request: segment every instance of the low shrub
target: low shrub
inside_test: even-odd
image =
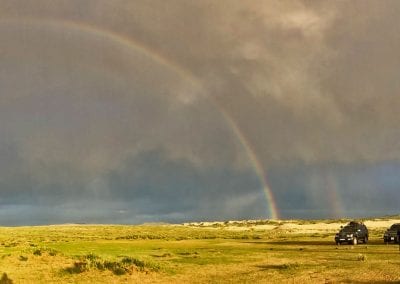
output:
[[[108,270],[117,275],[123,275],[129,272],[131,272],[133,267],[140,271],[145,271],[146,269],[155,271],[160,269],[157,264],[150,263],[131,257],[124,257],[119,261],[101,260],[101,258],[93,254],[89,254],[80,258],[80,261],[74,263],[72,267],[67,267],[64,271],[68,273],[74,274],[83,272],[91,268],[101,270]]]
[[[87,270],[88,270],[87,263],[85,262],[77,261],[79,262],[75,262],[71,267],[67,267],[64,271],[71,274],[78,274],[83,272]]]
[[[27,261],[28,259],[28,257],[21,255],[19,257],[20,262],[21,261]]]
[[[12,284],[13,282],[8,276],[5,272],[2,275],[1,279],[0,277],[0,284]]]
[[[362,254],[358,254],[357,259],[359,261],[366,261],[367,259],[366,255]]]

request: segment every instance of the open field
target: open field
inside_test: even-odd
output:
[[[370,240],[369,244],[335,246],[333,239],[335,231],[349,220],[321,220],[307,221],[301,220],[279,221],[238,221],[207,223],[192,223],[180,225],[150,225],[132,226],[100,225],[65,225],[32,227],[0,228],[0,274],[5,273],[15,283],[154,283],[367,283],[400,282],[400,254],[398,245],[384,245],[382,238],[383,232],[391,223],[400,222],[398,217],[368,220],[364,221],[370,230]]]

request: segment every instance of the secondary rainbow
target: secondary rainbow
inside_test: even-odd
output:
[[[87,33],[115,43],[126,48],[143,54],[159,64],[160,64],[171,70],[188,82],[192,84],[193,88],[201,89],[201,83],[193,74],[165,56],[151,49],[140,42],[130,37],[116,33],[116,32],[94,26],[87,23],[67,20],[63,19],[43,18],[27,18],[22,19],[10,18],[4,18],[0,20],[0,24],[3,23],[20,24],[22,23],[30,25],[43,26],[50,26],[54,28],[62,28],[71,30],[82,33]],[[230,114],[215,100],[211,97],[209,97],[210,102],[219,112],[227,124],[240,142],[250,161],[262,185],[268,206],[268,214],[270,219],[279,219],[278,211],[274,197],[266,179],[266,174],[261,163],[257,157],[250,142],[246,137]]]

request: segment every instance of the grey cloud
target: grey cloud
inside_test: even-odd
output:
[[[259,216],[265,207],[254,201],[260,192],[251,159],[246,151],[252,150],[265,170],[283,216],[333,215],[334,208],[326,209],[331,197],[325,194],[328,186],[335,187],[342,198],[343,210],[349,214],[363,213],[363,204],[375,212],[384,211],[386,202],[393,211],[394,190],[399,182],[396,176],[400,154],[398,121],[399,87],[396,76],[399,63],[398,14],[400,7],[397,1],[385,1],[384,5],[375,1],[330,2],[290,1],[125,1],[4,1],[0,1],[0,122],[1,188],[3,205],[31,199],[46,202],[65,198],[69,208],[74,208],[75,195],[96,196],[98,204],[109,209],[106,218],[94,206],[87,210],[87,220],[136,220],[203,218]],[[148,49],[148,53],[121,45],[104,35],[101,30],[138,42]],[[226,115],[233,120],[247,141],[241,139],[226,119]],[[365,194],[356,207],[345,200]],[[79,23],[96,29],[97,33],[79,30]],[[149,53],[169,59],[162,64]],[[175,202],[177,196],[188,194],[181,204]],[[173,62],[181,71],[166,66],[165,62]],[[135,205],[135,209],[128,209],[124,199]],[[217,209],[213,198],[225,206]],[[364,166],[368,169],[365,175],[358,168]]]
[[[387,161],[379,163],[362,163],[354,164],[322,163],[310,165],[299,163],[288,168],[278,168],[271,169],[269,176],[270,185],[276,190],[276,198],[280,207],[282,216],[289,218],[294,214],[302,217],[323,218],[341,217],[346,216],[360,218],[367,216],[375,216],[397,214],[398,210],[398,204],[399,165],[398,161]]]
[[[188,160],[168,158],[164,151],[149,151],[134,157],[130,157],[116,169],[102,176],[97,176],[94,181],[66,166],[52,164],[52,168],[35,169],[48,175],[44,177],[36,173],[24,174],[20,173],[14,179],[2,174],[0,176],[5,182],[1,184],[2,189],[0,197],[2,210],[9,211],[0,218],[1,225],[56,223],[66,222],[121,223],[135,223],[151,221],[178,222],[189,220],[219,220],[236,219],[244,217],[260,218],[266,215],[267,205],[257,176],[250,172],[216,168],[199,169]],[[27,219],[25,213],[30,210],[30,219]]]
[[[222,219],[247,215],[258,216],[265,214],[265,200],[261,199],[263,193],[260,189],[260,183],[257,176],[249,172],[242,172],[231,169],[210,168],[204,169],[198,169],[188,161],[168,158],[163,151],[151,151],[126,161],[121,167],[107,176],[109,195],[132,203],[132,210],[151,215],[154,211],[162,215],[182,212],[196,219],[209,219],[215,216]],[[234,198],[239,199],[243,198],[243,204],[239,204],[235,209],[229,207],[231,202]],[[250,198],[250,202],[246,203],[246,199]],[[255,196],[252,200],[249,196]]]

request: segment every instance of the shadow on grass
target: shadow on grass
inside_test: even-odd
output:
[[[256,265],[256,267],[263,271],[270,270],[278,270],[283,271],[296,269],[300,267],[300,265],[296,263],[286,263],[284,264],[276,264],[260,265]]]

